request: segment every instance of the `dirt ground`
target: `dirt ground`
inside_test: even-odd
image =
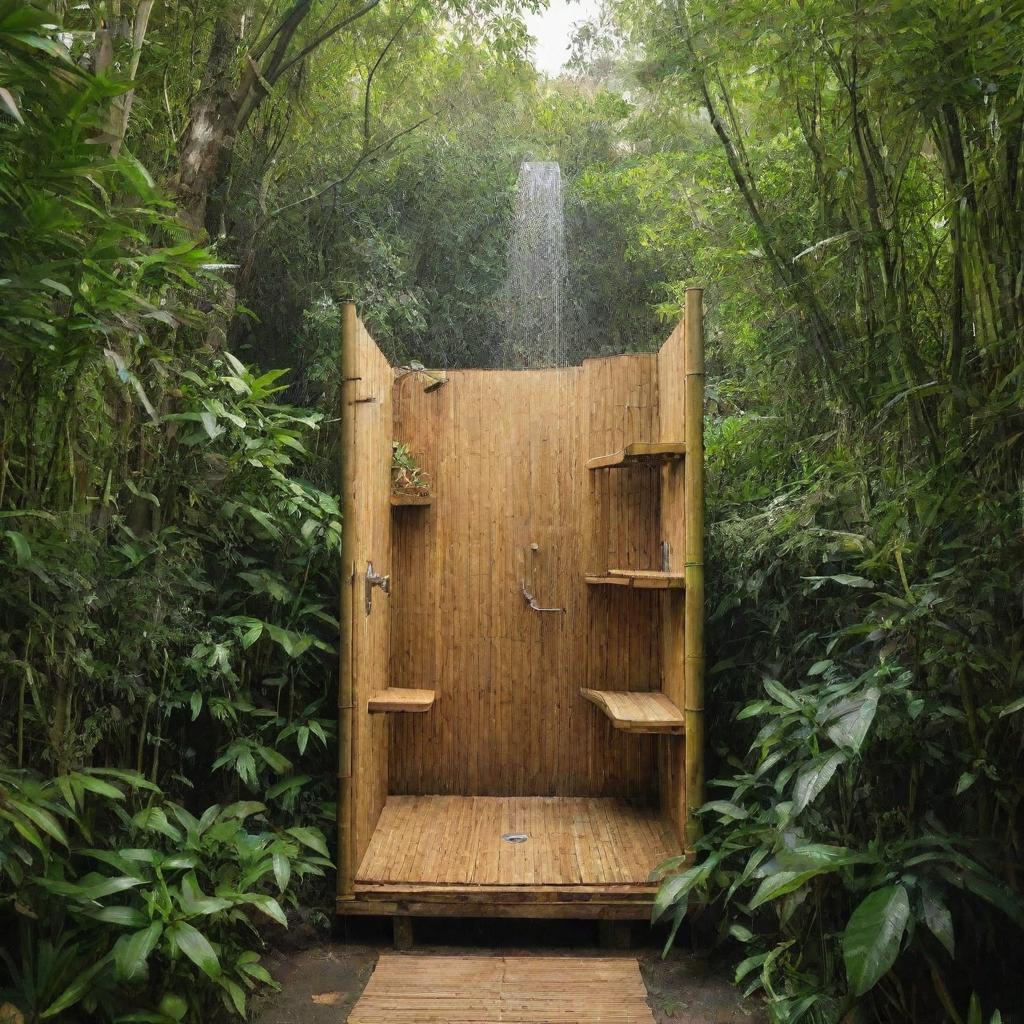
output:
[[[503,922],[476,923],[416,922],[414,952],[444,955],[498,955],[635,956],[639,961],[657,1024],[764,1024],[765,1018],[754,1001],[743,1001],[725,977],[702,956],[674,949],[664,961],[652,944],[635,945],[628,952],[602,950],[592,927],[550,922],[532,929]],[[282,989],[267,998],[257,1013],[257,1024],[344,1024],[370,977],[380,953],[394,951],[385,927],[362,922],[346,936],[297,949],[273,951],[264,961]]]

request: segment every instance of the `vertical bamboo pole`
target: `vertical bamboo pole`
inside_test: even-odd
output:
[[[684,472],[685,544],[684,676],[685,682],[685,772],[687,815],[687,847],[691,848],[701,832],[694,810],[704,803],[704,462],[703,438],[704,384],[703,289],[688,288],[685,297],[684,344],[684,406],[686,451]]]
[[[355,498],[351,476],[354,459],[354,407],[348,399],[358,373],[357,322],[355,303],[345,301],[341,307],[341,338],[339,400],[339,444],[342,533],[340,572],[338,725],[338,776],[339,786],[337,808],[337,898],[341,900],[354,898],[355,848],[354,844],[353,735],[353,674],[352,645],[353,590],[355,574],[353,539],[350,527],[355,518]]]

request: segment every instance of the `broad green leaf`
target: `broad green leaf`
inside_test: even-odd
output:
[[[8,530],[3,533],[10,541],[15,553],[17,565],[21,567],[28,565],[32,561],[31,548],[28,541],[23,534],[17,531]]]
[[[303,826],[288,828],[286,832],[304,845],[325,857],[329,857],[329,852],[327,848],[322,834],[319,830]]]
[[[772,901],[797,890],[812,878],[833,870],[832,866],[798,870],[781,870],[764,878],[756,891],[749,904],[749,908],[753,910],[765,903]]]
[[[846,755],[839,749],[828,754],[818,757],[811,764],[804,767],[797,775],[793,792],[794,802],[793,813],[798,814],[803,810],[822,792],[834,775],[838,766],[844,762]]]
[[[231,906],[230,901],[219,897],[206,896],[201,889],[194,871],[189,871],[182,879],[180,886],[180,892],[179,901],[182,908],[188,916],[207,915],[227,909]]]
[[[63,829],[55,816],[47,810],[23,800],[18,800],[8,795],[6,799],[9,806],[27,818],[40,829],[65,846],[69,845]]]
[[[136,877],[122,876],[104,878],[95,873],[91,873],[78,882],[44,878],[36,878],[37,883],[43,887],[68,898],[91,902],[144,884],[144,880]]]
[[[257,750],[260,756],[269,767],[280,774],[291,770],[292,765],[290,761],[277,751],[272,748],[260,745]]]
[[[136,814],[133,820],[143,830],[156,832],[166,836],[176,842],[180,842],[182,838],[180,830],[171,824],[163,808],[154,806],[144,809]]]
[[[1004,717],[1017,712],[1024,708],[1024,697],[1021,697],[1002,708],[1000,712],[1000,717]]]
[[[287,889],[291,874],[291,865],[288,857],[279,851],[275,851],[272,855],[275,879],[278,885],[279,891],[283,893]]]
[[[266,805],[258,801],[239,801],[224,808],[219,812],[219,816],[223,821],[232,820],[236,820],[241,821],[255,814],[261,813],[266,810]]]
[[[212,979],[217,979],[221,972],[219,960],[209,940],[193,926],[183,921],[179,921],[167,928],[167,935],[187,957]]]
[[[283,926],[287,926],[287,917],[277,900],[269,896],[261,894],[251,894],[243,897],[241,901],[254,906],[275,921]]]
[[[272,799],[282,795],[300,787],[311,781],[311,777],[307,775],[295,775],[279,781],[267,789],[265,794],[268,799]]]
[[[128,906],[106,906],[87,915],[96,920],[128,927],[138,928],[144,926],[148,920],[139,908]]]
[[[702,874],[701,866],[695,866],[682,873],[668,878],[663,881],[657,893],[652,907],[651,922],[656,923],[666,912],[669,908],[688,895],[689,891],[699,880]]]
[[[100,959],[83,970],[72,982],[40,1015],[43,1020],[57,1015],[73,1006],[89,993],[92,987],[93,978],[106,967],[110,959],[109,955]]]
[[[859,698],[844,702],[835,709],[836,715],[827,729],[828,736],[837,745],[855,753],[859,751],[865,739],[876,714],[880,691],[875,687],[871,687]]]
[[[800,702],[784,687],[778,681],[768,679],[764,683],[764,688],[772,698],[774,700],[785,707],[791,710],[796,710],[801,707]]]
[[[700,812],[712,811],[726,818],[734,820],[741,820],[749,817],[749,812],[745,809],[730,801],[711,801],[706,803],[700,808]]]
[[[102,779],[80,772],[74,772],[68,777],[74,786],[79,787],[83,790],[111,799],[120,801],[124,800],[124,794],[121,790]]]
[[[199,859],[196,855],[190,854],[175,854],[165,858],[160,864],[160,868],[164,871],[194,868],[198,865]]]
[[[806,580],[820,584],[830,581],[838,583],[845,586],[864,589],[874,589],[875,585],[872,581],[860,576],[841,573],[829,576],[812,576],[802,577]]]
[[[250,976],[264,984],[277,987],[269,971],[257,962],[242,961],[240,957],[239,964],[239,969],[244,973]]]
[[[945,947],[952,958],[955,954],[954,931],[952,917],[949,908],[941,899],[932,887],[922,885],[921,891],[922,909],[922,917],[927,927],[941,944]]]
[[[254,519],[275,539],[280,539],[281,533],[271,517],[266,512],[248,505],[247,510]]]
[[[734,976],[734,983],[738,984],[752,971],[763,965],[771,954],[767,952],[754,955],[742,961],[736,968]]]
[[[114,945],[113,954],[116,976],[123,981],[133,981],[145,976],[147,960],[163,932],[163,925],[159,922],[154,922],[147,927],[132,934],[121,936]]]
[[[24,125],[24,120],[14,95],[6,88],[0,87],[0,105],[6,113],[20,124]]]
[[[888,972],[897,958],[910,915],[909,899],[905,887],[896,884],[874,891],[861,902],[849,919],[842,938],[843,957],[849,986],[854,996],[862,996],[873,987],[882,976]]]
[[[674,943],[676,936],[688,910],[689,897],[689,893],[685,893],[676,903],[669,933],[663,948],[662,957],[667,956]]]
[[[959,778],[955,791],[955,795],[960,795],[970,788],[977,779],[977,774],[970,772],[963,772]]]

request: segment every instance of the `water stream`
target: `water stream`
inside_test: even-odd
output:
[[[524,161],[520,168],[516,204],[509,246],[509,272],[504,291],[506,310],[500,365],[516,369],[567,365],[567,353],[574,351],[567,287],[568,275],[562,185],[559,163],[550,161]]]

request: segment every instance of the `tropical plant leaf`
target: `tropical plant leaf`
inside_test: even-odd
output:
[[[907,891],[902,885],[896,884],[871,892],[856,908],[846,926],[842,940],[843,957],[848,981],[852,993],[858,997],[870,990],[893,965],[900,951],[901,942],[910,918],[910,905]]]
[[[159,922],[154,922],[141,930],[131,934],[121,936],[114,945],[113,954],[115,973],[119,980],[131,982],[145,976],[147,961],[163,932],[163,925]]]
[[[167,929],[167,935],[180,950],[208,976],[213,979],[219,978],[221,971],[220,962],[209,940],[193,926],[184,921],[177,921]]]
[[[798,814],[806,808],[826,787],[834,775],[837,769],[846,760],[846,755],[840,749],[819,757],[798,772],[794,786],[793,798],[794,802],[793,813]]]

